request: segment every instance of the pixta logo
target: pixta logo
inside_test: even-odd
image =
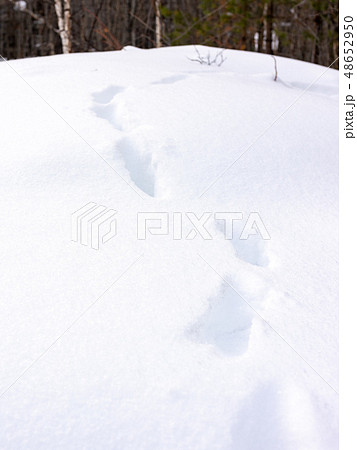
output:
[[[95,203],[94,202],[90,202],[76,211],[71,216],[71,229],[72,241],[78,242],[83,245],[89,246],[94,249],[98,250],[100,246],[116,236],[117,232],[117,222],[115,216],[117,211]]]
[[[209,230],[210,226],[210,222],[220,223],[222,224],[225,239],[231,240],[235,238],[234,233],[234,222],[244,221],[238,239],[242,240],[246,240],[252,235],[258,235],[265,240],[269,240],[270,236],[261,217],[258,212],[250,212],[245,222],[242,212],[204,212],[199,216],[192,212],[175,212],[171,214],[167,212],[139,212],[137,215],[137,238],[140,240],[146,240],[148,235],[162,235],[166,236],[171,235],[172,239],[177,240],[192,240],[199,236],[204,240],[212,240],[213,238]]]

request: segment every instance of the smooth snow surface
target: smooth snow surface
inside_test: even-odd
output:
[[[273,82],[274,62],[270,56],[238,51],[225,51],[227,59],[221,67],[200,65],[188,59],[196,57],[193,46],[145,50],[129,47],[119,52],[64,55],[0,63],[1,183],[1,239],[0,448],[6,450],[90,449],[151,450],[318,450],[337,449],[337,257],[338,71],[278,57],[278,82]],[[96,250],[71,240],[71,214],[91,202],[117,211],[117,235]],[[243,212],[243,222],[235,222],[234,240],[225,240],[222,221],[207,220],[206,227],[213,239],[205,240],[198,235],[185,238],[192,227],[186,212],[200,217],[206,212]],[[168,236],[149,234],[146,240],[137,240],[137,212],[167,212],[170,224]],[[264,241],[259,234],[244,241],[238,238],[251,212],[258,212],[271,238]],[[183,240],[173,239],[172,228],[173,214],[182,212]],[[202,54],[218,50],[198,47]]]

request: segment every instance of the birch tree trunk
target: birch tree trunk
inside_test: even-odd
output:
[[[55,5],[55,9],[57,17],[58,23],[59,32],[62,44],[62,49],[64,54],[71,53],[72,48],[71,35],[71,9],[70,0],[63,0],[63,6],[62,4],[62,0],[54,0]]]
[[[161,21],[160,4],[160,0],[154,0],[155,12],[155,40],[156,48],[162,47],[161,46],[162,35],[161,26]]]

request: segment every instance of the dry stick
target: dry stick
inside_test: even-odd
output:
[[[275,75],[274,80],[275,81],[277,81],[278,74],[277,67],[277,61],[275,56],[273,55],[271,55],[274,60]]]

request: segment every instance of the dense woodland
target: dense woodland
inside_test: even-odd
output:
[[[241,0],[40,0],[0,0],[0,53],[4,58],[11,59],[55,54],[60,53],[117,50],[129,45],[145,48],[174,45],[197,44],[262,52],[304,60],[328,66],[338,57],[338,0],[259,0],[255,1]]]

